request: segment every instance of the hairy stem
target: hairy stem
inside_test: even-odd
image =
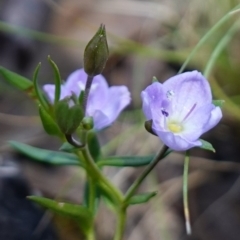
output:
[[[88,74],[88,76],[85,87],[84,97],[83,102],[83,106],[84,114],[86,113],[87,103],[89,94],[93,80],[94,77],[93,76],[89,76]]]

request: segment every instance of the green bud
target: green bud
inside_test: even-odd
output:
[[[64,134],[72,134],[78,127],[83,118],[83,112],[82,108],[78,105],[74,105],[73,107],[69,107],[69,99],[65,99],[58,102],[55,107],[55,115],[56,121],[59,127]]]
[[[84,69],[85,71],[88,75],[93,77],[101,73],[103,70],[107,61],[109,54],[107,41],[105,27],[102,23],[100,27],[94,36],[89,42],[86,47],[84,53]]]
[[[153,132],[152,127],[152,120],[147,120],[149,121],[145,121],[145,125],[144,125],[146,130],[150,133],[156,136],[158,136]]]
[[[152,82],[152,83],[157,82],[159,82],[157,78],[154,76],[153,75]]]
[[[85,130],[89,130],[93,129],[94,126],[93,119],[92,117],[84,117],[82,121],[82,126]]]

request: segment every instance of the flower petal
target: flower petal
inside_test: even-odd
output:
[[[200,108],[190,116],[184,124],[184,132],[181,133],[182,136],[189,141],[192,141],[198,139],[201,135],[217,125],[222,117],[222,113],[220,108],[216,107],[212,104],[208,104],[207,106],[203,106]]]
[[[189,141],[192,141],[198,139],[205,131],[204,132],[204,127],[210,119],[211,113],[211,111],[216,107],[212,104],[208,104],[199,108],[190,115],[186,120],[182,122],[184,130],[181,134],[183,137]]]
[[[203,128],[204,130],[204,132],[206,132],[216,126],[220,121],[222,117],[222,112],[220,107],[216,107],[211,111],[211,115],[209,120],[205,125]]]
[[[103,107],[102,111],[109,119],[111,123],[116,120],[116,119],[122,110],[129,104],[131,100],[130,96],[130,92],[128,90],[126,86],[113,86],[109,88],[109,100],[108,100],[106,105]]]
[[[53,84],[47,84],[43,86],[43,89],[46,94],[48,98],[51,103],[54,103],[55,91],[55,85]],[[60,100],[66,97],[71,96],[71,93],[67,91],[67,89],[63,86],[61,86],[61,93]]]
[[[106,80],[102,75],[98,75],[94,77],[91,87],[88,99],[87,107],[86,111],[89,116],[91,116],[95,111],[96,110],[101,110],[106,107],[105,106],[109,104],[108,100],[109,98],[109,88]],[[116,96],[113,97],[116,98]],[[112,101],[112,100],[113,99],[109,100]]]
[[[80,92],[85,89],[86,82],[87,78],[87,74],[84,71],[84,69],[80,69],[75,71],[69,75],[64,86],[68,89],[68,91],[72,92],[77,96],[79,96]]]
[[[202,144],[199,140],[195,141],[191,141],[191,142],[186,140],[182,137],[171,132],[167,132],[157,131],[156,133],[165,145],[166,145],[173,150],[178,151],[184,151],[197,146],[201,146]]]
[[[87,102],[86,113],[87,116],[92,116],[94,121],[94,128],[99,130],[110,125],[118,116],[123,109],[129,104],[131,99],[130,94],[128,90],[125,86],[108,87],[107,81],[105,79],[102,75],[96,75],[93,79]],[[82,68],[72,73],[68,78],[65,84],[61,86],[61,99],[74,94],[78,97],[81,91],[85,89],[86,82],[88,77]],[[48,84],[44,86],[44,90],[52,104],[54,101],[55,89],[55,85]]]
[[[164,93],[163,88],[161,83],[155,82],[154,82],[143,91],[142,90],[141,96],[143,104],[142,109],[143,107],[143,111],[147,119],[147,120],[151,120],[153,118],[152,113],[152,108],[153,110],[154,111],[158,111],[159,113],[161,112],[162,104],[162,103],[164,99]]]
[[[180,151],[184,151],[193,147],[203,145],[199,139],[202,134],[216,125],[220,120],[222,116],[221,108],[215,107],[212,103],[212,96],[210,86],[206,79],[197,71],[192,72],[184,73],[169,79],[161,85],[157,84],[156,85],[152,84],[141,94],[143,102],[143,110],[147,118],[147,120],[152,119],[152,129],[167,146],[174,150]]]
[[[153,107],[151,109],[150,107],[152,118],[152,129],[157,131],[161,131],[166,132],[164,131],[169,131],[167,127],[167,120],[166,116],[164,116],[161,110],[162,109],[158,109]]]
[[[84,69],[79,69],[70,74],[66,81],[65,86],[68,90],[75,93],[78,97],[81,91],[81,90],[85,90],[85,87],[88,76],[85,72]],[[99,85],[101,88],[102,89],[97,89],[103,91],[105,93],[108,87],[107,83],[105,79],[102,75],[98,75],[94,77],[91,89],[92,92],[93,90],[97,88],[93,86],[95,85]]]
[[[100,110],[96,110],[93,115],[94,127],[95,130],[100,130],[110,125],[113,122],[110,122],[109,118],[101,111]]]
[[[163,87],[166,95],[171,91],[173,93],[171,97],[171,114],[175,119],[175,117],[180,120],[183,120],[184,118],[189,112],[196,103],[196,109],[204,105],[211,103],[212,97],[211,90],[208,81],[204,78],[202,74],[197,71],[193,71],[191,72],[187,72],[173,77],[169,79],[163,83]]]

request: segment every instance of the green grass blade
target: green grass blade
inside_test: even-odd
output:
[[[202,37],[198,43],[194,48],[185,61],[182,66],[178,73],[182,73],[190,61],[203,44],[214,34],[217,29],[218,29],[234,15],[237,13],[239,13],[240,8],[240,4],[238,4],[235,8],[222,17],[207,33]]]

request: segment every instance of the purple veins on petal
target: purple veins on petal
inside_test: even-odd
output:
[[[190,115],[193,111],[197,105],[197,103],[195,103],[190,110],[186,115],[182,121],[185,121]]]

